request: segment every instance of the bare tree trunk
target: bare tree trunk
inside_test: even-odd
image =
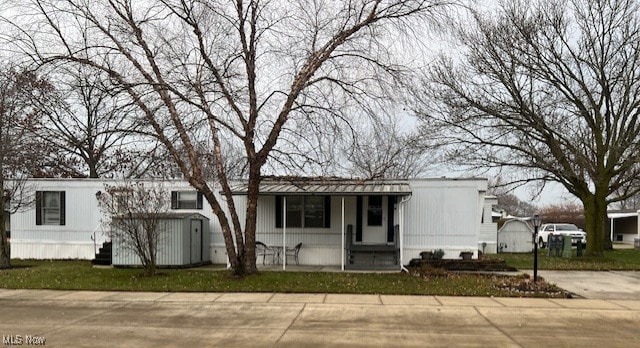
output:
[[[3,112],[0,112],[0,269],[11,268],[10,253],[6,229],[5,228],[5,209],[6,211],[5,202],[5,183],[3,171],[4,169],[4,160],[5,152],[4,145],[5,137],[3,133],[5,131],[4,126],[4,117]]]
[[[255,238],[257,225],[257,207],[259,195],[260,175],[260,170],[258,166],[252,166],[249,172],[249,176],[247,196],[247,204],[246,209],[247,215],[245,225],[245,240],[243,260],[246,273],[254,273],[256,270]]]
[[[4,180],[0,179],[0,188],[2,193],[3,193],[0,197],[0,269],[11,268],[10,255],[9,245],[8,243],[7,232],[5,228],[5,215],[4,186]]]
[[[585,256],[595,256],[599,257],[603,256],[603,251],[606,247],[605,240],[609,240],[609,237],[606,232],[607,199],[606,198],[606,187],[604,188],[597,187],[594,194],[590,194],[582,200],[584,207],[586,231],[588,231],[587,236],[587,244],[585,252]]]

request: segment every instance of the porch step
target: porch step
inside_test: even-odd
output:
[[[99,253],[95,254],[96,255],[95,259],[91,261],[93,265],[112,265],[112,242],[105,242],[101,248],[99,249]]]
[[[360,248],[356,250],[352,249],[348,251],[347,265],[351,268],[382,268],[387,267],[394,268],[399,265],[399,250],[394,248],[384,248],[386,249],[374,248],[368,249],[364,248]]]

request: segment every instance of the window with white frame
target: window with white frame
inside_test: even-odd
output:
[[[201,192],[195,191],[172,191],[171,206],[172,209],[197,209],[201,210],[203,203],[203,197]]]
[[[65,225],[65,191],[36,191],[36,225]]]

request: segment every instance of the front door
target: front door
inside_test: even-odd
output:
[[[202,261],[202,221],[194,219],[191,222],[191,248],[190,246],[191,254],[191,263],[197,263]]]
[[[363,206],[362,223],[363,229],[362,244],[387,244],[387,227],[388,211],[387,207],[388,201],[388,196],[365,196],[363,200]]]

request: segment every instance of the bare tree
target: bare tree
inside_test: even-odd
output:
[[[483,13],[477,10],[458,30],[462,54],[454,59],[443,58],[430,72],[423,101],[430,103],[422,112],[425,131],[437,132],[436,140],[442,145],[446,143],[450,157],[458,162],[493,168],[518,168],[527,176],[520,181],[556,181],[581,200],[584,207],[588,242],[586,253],[598,257],[611,242],[606,232],[606,212],[608,204],[636,194],[640,186],[632,184],[640,178],[640,54],[640,28],[638,2],[629,0],[573,0],[569,1],[511,1]],[[613,194],[622,187],[633,188],[620,195]]]
[[[290,125],[323,118],[348,120],[348,110],[361,104],[385,81],[393,81],[404,72],[388,47],[397,35],[421,28],[441,15],[452,0],[375,0],[336,2],[309,0],[285,1],[240,1],[160,0],[140,2],[126,0],[99,2],[33,0],[21,13],[27,14],[30,23],[17,16],[13,22],[23,39],[21,49],[41,62],[64,62],[81,64],[106,73],[113,83],[126,91],[158,138],[168,150],[186,180],[205,195],[220,223],[230,263],[236,273],[255,273],[255,238],[257,203],[263,168],[277,148],[281,134]],[[243,148],[248,182],[245,221],[240,222],[224,163],[228,163],[222,145],[222,138],[232,139]],[[213,152],[216,176],[224,196],[224,201],[217,200],[212,184],[205,179],[193,136],[195,129],[205,131]]]
[[[415,135],[404,134],[399,125],[397,116],[390,116],[385,118],[371,119],[369,125],[361,125],[353,135],[351,142],[342,148],[343,158],[349,172],[368,179],[397,178],[410,178],[417,177],[428,170],[428,162],[425,154],[414,142]]]
[[[507,214],[518,217],[528,217],[532,216],[538,212],[538,209],[536,205],[522,200],[513,191],[519,187],[515,186],[515,187],[499,175],[495,175],[487,181],[489,187],[487,193],[496,197],[498,202],[496,208],[504,210]],[[536,196],[534,193],[532,197]]]
[[[5,211],[10,214],[24,207],[30,203],[25,194],[26,179],[42,162],[41,153],[37,150],[44,150],[41,144],[35,139],[29,136],[27,130],[32,122],[42,111],[38,106],[38,100],[46,99],[52,90],[51,85],[45,80],[40,78],[32,72],[20,70],[9,65],[3,65],[0,69],[0,191],[2,195],[0,199],[0,268],[11,268],[9,246],[5,225]]]
[[[104,217],[103,223],[109,226],[110,236],[113,242],[125,250],[131,251],[137,255],[146,271],[147,275],[152,276],[156,274],[157,256],[164,230],[162,223],[163,214],[167,213],[170,206],[166,192],[161,185],[147,184],[140,182],[126,182],[121,185],[105,185],[105,192],[101,192],[97,199]]]
[[[513,216],[522,217],[529,217],[534,215],[537,211],[537,207],[531,203],[525,202],[518,198],[513,192],[508,192],[495,195],[497,198],[498,202],[496,207],[505,211],[509,214]]]
[[[574,203],[565,203],[561,204],[555,204],[542,207],[539,212],[543,220],[548,223],[558,222],[571,223],[581,228],[585,228],[585,221],[584,210],[581,205]]]
[[[136,151],[132,147],[138,143],[144,143],[145,137],[140,130],[139,121],[135,113],[137,109],[126,96],[109,84],[107,77],[102,73],[86,67],[68,67],[55,74],[58,78],[56,83],[57,101],[49,104],[45,118],[34,125],[33,133],[68,160],[59,162],[69,167],[60,169],[72,176],[87,176],[94,179],[115,172],[122,172],[123,167],[128,166],[138,169],[143,167],[136,165],[146,157],[134,156],[127,157],[128,151]],[[154,145],[152,141],[145,151],[153,150]],[[126,177],[137,176],[138,172],[127,173]]]

